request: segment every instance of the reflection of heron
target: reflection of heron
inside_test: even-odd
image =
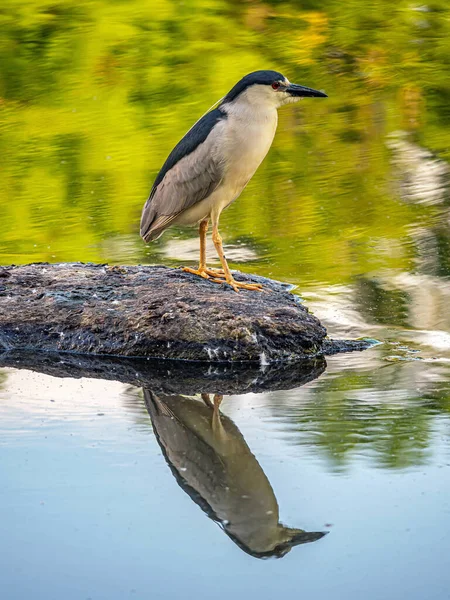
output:
[[[312,532],[286,527],[279,522],[278,504],[271,485],[255,457],[251,452],[239,430],[231,419],[219,413],[220,396],[214,396],[214,407],[211,411],[209,397],[203,396],[205,404],[196,399],[178,395],[157,395],[149,390],[144,390],[144,397],[156,436],[171,469],[179,484],[206,513],[210,518],[219,523],[228,536],[243,550],[256,557],[284,556],[293,546],[318,540],[326,534],[322,532]]]

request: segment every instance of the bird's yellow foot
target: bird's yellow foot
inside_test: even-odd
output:
[[[207,273],[207,269],[202,268],[196,269],[191,268],[187,267],[183,267],[182,270],[183,272],[187,272],[192,274],[197,275],[205,279],[209,279],[210,277]]]
[[[213,278],[217,278],[222,279],[220,278],[225,278],[225,274],[223,269],[214,269],[206,268],[205,271],[209,276]]]
[[[187,267],[183,267],[182,270],[186,272],[201,276],[206,279],[213,278],[225,278],[225,275],[223,269],[212,269],[204,267],[200,267],[197,269]]]
[[[262,284],[253,283],[249,284],[237,281],[233,278],[219,279],[211,278],[210,281],[216,283],[220,283],[222,284],[226,283],[232,287],[235,292],[239,292],[239,289],[244,289],[258,291],[262,292]]]
[[[232,287],[237,292],[241,289],[253,290],[258,291],[262,291],[262,284],[253,283],[249,284],[237,281],[232,277],[226,277],[223,269],[212,269],[199,267],[197,270],[189,267],[183,267],[182,270],[189,273],[196,275],[215,283],[225,284],[226,283]]]

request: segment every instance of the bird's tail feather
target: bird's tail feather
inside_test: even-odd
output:
[[[153,391],[144,388],[144,399],[148,409],[150,413],[155,413],[159,415],[162,415],[171,417],[175,417],[174,413],[167,404],[156,395]]]
[[[177,214],[173,215],[157,215],[154,209],[150,204],[150,199],[144,208],[141,220],[140,229],[140,234],[146,243],[153,241],[160,237],[164,231],[172,222],[176,218]]]

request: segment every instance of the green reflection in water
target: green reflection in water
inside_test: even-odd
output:
[[[433,463],[439,460],[434,454],[433,441],[438,433],[447,431],[450,414],[450,382],[448,366],[440,364],[432,365],[420,362],[401,362],[374,367],[373,360],[361,369],[336,370],[331,361],[331,370],[317,380],[306,394],[300,390],[291,393],[287,398],[279,397],[273,404],[272,411],[278,425],[292,443],[306,446],[323,457],[331,469],[338,471],[346,471],[357,457],[383,468],[401,469]],[[379,351],[380,355],[387,354],[385,349]]]
[[[439,163],[435,175],[415,176],[428,159],[421,154],[428,147],[444,161],[450,156],[447,62],[450,42],[449,8],[443,0],[415,10],[409,2],[339,3],[310,1],[300,7],[297,2],[240,3],[221,0],[130,2],[34,0],[26,3],[8,0],[1,7],[2,38],[0,45],[1,176],[0,187],[0,262],[91,260],[116,262],[161,261],[170,236],[192,236],[192,231],[167,233],[161,241],[146,248],[138,237],[138,217],[153,180],[167,154],[192,123],[245,73],[253,69],[276,67],[292,80],[326,89],[330,98],[323,102],[304,101],[281,111],[279,128],[273,149],[240,199],[224,214],[223,227],[227,242],[241,241],[255,250],[258,258],[247,268],[305,284],[312,282],[344,283],[363,273],[386,267],[409,271],[420,253],[414,229],[431,231],[439,248],[439,272],[448,275],[448,229],[442,225],[446,196],[446,162]]]

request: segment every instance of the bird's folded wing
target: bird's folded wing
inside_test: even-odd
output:
[[[217,120],[206,139],[200,143],[191,151],[183,156],[172,166],[167,170],[162,178],[158,177],[143,211],[141,222],[141,235],[147,242],[157,237],[183,212],[209,196],[218,186],[222,180],[223,166],[216,157],[215,148],[221,128],[219,119]],[[185,138],[195,135],[195,128],[200,125],[201,120],[185,137],[175,149],[172,154],[178,152],[180,144],[186,143]],[[167,162],[171,159],[172,155],[170,155]]]

